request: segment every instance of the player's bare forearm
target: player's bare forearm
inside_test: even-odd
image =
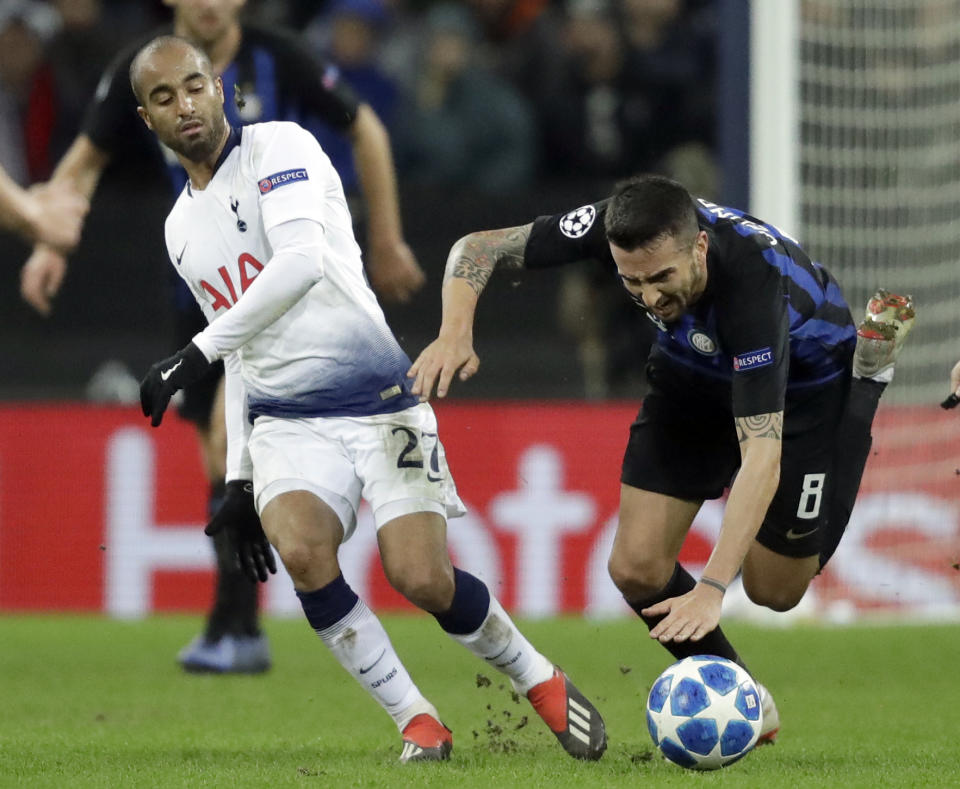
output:
[[[783,417],[782,411],[735,419],[741,448],[742,464],[729,495],[718,541],[702,574],[726,586],[736,576],[761,525],[778,486],[779,478]]]
[[[388,136],[385,128],[369,105],[361,104],[349,135],[360,187],[367,207],[366,215],[371,242],[380,242],[392,238],[400,239],[402,235],[395,171]]]
[[[453,246],[448,256],[442,291],[443,305],[441,327],[437,339],[425,348],[411,366],[408,376],[413,379],[411,391],[423,400],[429,399],[436,385],[437,397],[445,397],[455,375],[463,382],[476,373],[479,367],[479,358],[473,348],[473,322],[479,297],[496,267],[522,268],[525,248],[531,225],[504,229],[475,232],[458,240]]]
[[[86,135],[80,134],[63,155],[55,168],[49,184],[66,188],[89,201],[93,196],[100,178],[110,159],[109,155],[93,143]],[[42,261],[53,260],[59,265],[65,262],[65,255],[71,251],[72,247],[53,247],[39,242],[35,248],[37,258]],[[81,218],[80,229],[82,230],[83,223]]]
[[[508,228],[474,232],[458,240],[449,252],[444,275],[442,324],[440,334],[465,334],[471,331],[477,302],[494,271],[499,267],[517,269],[524,268],[524,252],[532,224]]]
[[[110,160],[110,156],[85,135],[81,134],[74,141],[59,161],[51,177],[51,182],[67,181],[73,189],[89,199],[93,196],[100,178]]]
[[[717,627],[721,616],[723,592],[738,572],[757,533],[776,490],[779,479],[780,451],[782,428],[782,412],[736,419],[743,461],[727,502],[719,538],[703,571],[700,583],[684,595],[662,601],[643,610],[645,616],[666,615],[650,630],[650,636],[664,643],[671,641],[698,641]]]
[[[451,279],[463,279],[468,283],[478,296],[485,287],[494,270],[499,267],[510,269],[520,269],[524,267],[524,252],[532,227],[532,223],[526,225],[502,229],[474,232],[458,240],[453,246],[448,256],[444,277],[444,288]]]
[[[400,214],[397,196],[397,181],[387,131],[375,112],[367,104],[361,104],[357,111],[357,117],[350,128],[349,137],[361,190],[367,205],[367,223],[372,234],[383,235],[400,235]]]
[[[396,177],[387,131],[375,113],[368,105],[361,104],[350,135],[356,167],[367,210],[368,237],[367,272],[372,286],[379,296],[387,301],[406,302],[424,285],[426,278],[413,253],[403,238]]]
[[[29,198],[14,180],[7,175],[6,171],[0,168],[0,225],[26,235],[29,227],[28,206]]]
[[[26,240],[50,245],[58,249],[72,247],[77,243],[84,216],[89,206],[85,198],[62,185],[44,184],[35,184],[27,190],[22,188],[0,167],[0,225],[18,233]]]
[[[43,315],[50,314],[54,298],[62,285],[67,268],[66,255],[72,250],[68,246],[54,247],[38,242],[21,272],[21,297]],[[50,184],[55,187],[63,187],[77,194],[89,202],[101,176],[109,161],[109,155],[98,147],[85,135],[81,134],[75,139],[54,170]],[[82,217],[76,235],[77,240],[82,230]]]

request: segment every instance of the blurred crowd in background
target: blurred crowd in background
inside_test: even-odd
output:
[[[334,63],[361,99],[373,107],[390,133],[400,187],[405,235],[432,283],[412,304],[387,310],[407,352],[414,357],[439,326],[439,285],[447,250],[460,234],[485,227],[518,224],[605,196],[618,178],[642,171],[659,171],[683,181],[696,194],[715,199],[718,190],[715,145],[716,8],[713,0],[248,0],[243,11],[248,22],[299,31],[320,60]],[[162,187],[137,182],[135,173],[120,173],[102,183],[54,317],[44,321],[19,302],[16,276],[29,251],[17,239],[1,238],[0,353],[7,371],[0,380],[0,398],[77,396],[103,362],[119,363],[138,376],[147,360],[169,351],[163,304],[167,278],[161,227],[138,226],[131,190],[146,202],[162,200]],[[75,136],[102,72],[118,49],[172,17],[162,0],[0,0],[0,163],[23,185],[45,180]],[[643,383],[637,343],[648,330],[610,275],[574,269],[513,297],[522,308],[525,326],[491,320],[489,348],[478,325],[478,352],[507,360],[464,395],[487,396],[635,397]],[[348,193],[357,189],[348,142],[337,133],[315,130],[339,170]],[[137,272],[110,270],[111,247],[120,244],[143,247],[144,268]],[[541,360],[542,376],[524,364],[524,382],[511,373],[510,354]],[[567,344],[555,341],[559,326]],[[98,262],[84,270],[84,257]]]

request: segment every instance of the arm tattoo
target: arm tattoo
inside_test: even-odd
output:
[[[741,444],[750,438],[773,438],[777,440],[782,440],[783,411],[744,417],[739,417],[735,419],[738,439]]]
[[[486,285],[495,268],[501,267],[521,270],[524,266],[524,250],[532,228],[532,223],[523,226],[472,233],[456,243],[451,251],[445,272],[444,281],[453,278],[460,278],[466,280],[476,293],[480,294]]]

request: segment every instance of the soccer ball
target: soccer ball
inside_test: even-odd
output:
[[[761,729],[762,717],[760,696],[756,683],[744,669],[730,660],[710,655],[699,655],[685,658],[666,669],[653,684],[647,700],[646,716],[649,731],[654,743],[667,759],[681,766],[698,770],[711,770],[723,767],[743,757],[754,747]]]

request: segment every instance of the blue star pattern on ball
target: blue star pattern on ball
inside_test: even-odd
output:
[[[700,770],[712,770],[731,764],[746,755],[755,746],[762,724],[760,696],[755,682],[742,667],[728,660],[714,656],[693,656],[678,662],[666,669],[653,684],[648,696],[646,712],[647,727],[654,743],[668,760],[683,767]]]

